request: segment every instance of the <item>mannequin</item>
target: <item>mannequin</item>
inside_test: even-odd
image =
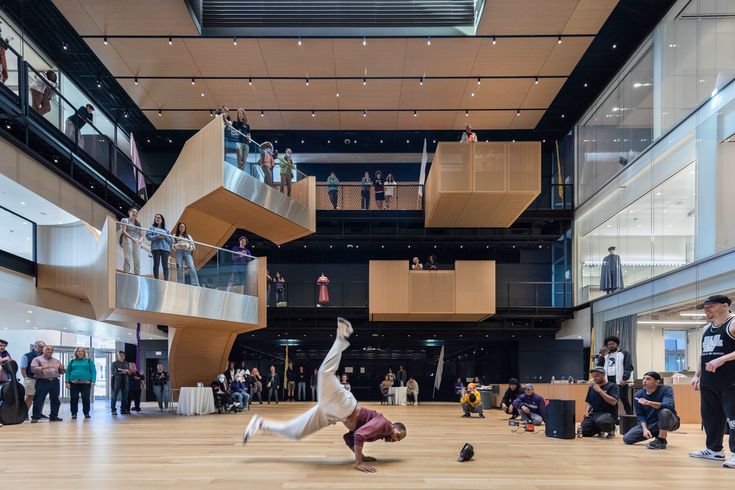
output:
[[[621,260],[619,256],[614,253],[616,247],[611,245],[608,249],[609,255],[603,259],[601,268],[600,289],[607,294],[609,294],[624,287],[623,280]]]
[[[328,304],[330,300],[329,295],[329,287],[328,285],[330,281],[328,277],[322,272],[316,283],[319,287],[318,298],[318,302],[317,306],[322,306]]]

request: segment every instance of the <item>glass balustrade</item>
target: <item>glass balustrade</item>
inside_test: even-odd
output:
[[[230,250],[216,247],[182,237],[163,232],[158,229],[145,228],[121,222],[117,222],[116,270],[119,272],[183,284],[254,296],[258,295],[258,261],[245,250]]]
[[[308,176],[297,169],[297,163],[287,158],[285,151],[279,153],[273,146],[271,142],[258,143],[249,136],[230,126],[226,126],[224,142],[225,148],[225,163],[234,166],[258,180],[270,186],[275,187],[288,194],[290,188],[289,184],[303,180]]]

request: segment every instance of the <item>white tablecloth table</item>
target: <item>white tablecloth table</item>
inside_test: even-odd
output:
[[[181,387],[177,408],[177,414],[182,415],[197,415],[210,414],[215,412],[214,396],[211,387]]]
[[[394,395],[394,405],[407,405],[407,387],[389,387],[389,393]]]

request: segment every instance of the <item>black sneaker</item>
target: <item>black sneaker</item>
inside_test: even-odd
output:
[[[53,417],[48,420],[51,422],[59,422],[63,421],[63,419],[59,417]]]
[[[41,414],[39,418],[42,419],[48,419],[49,417],[43,414]]]
[[[124,411],[120,413],[122,413],[122,415],[129,415],[132,413],[129,411]]]
[[[471,417],[471,415],[466,413],[462,415],[462,418],[467,418]]]
[[[38,423],[39,419],[35,418],[31,418],[30,423]]]
[[[607,433],[606,438],[607,439],[612,439],[616,437],[616,435],[615,430],[612,431]]]
[[[71,415],[71,419],[74,420],[78,419],[77,418],[77,416],[78,415],[75,414]]]
[[[662,450],[666,449],[667,445],[667,441],[666,439],[656,438],[649,442],[646,446],[648,449],[657,450]]]
[[[479,417],[483,419],[485,418],[484,414],[479,414]]]
[[[111,411],[111,415],[117,415],[117,411],[113,410]]]
[[[92,417],[88,414],[85,414],[84,417],[86,419],[88,419]]]

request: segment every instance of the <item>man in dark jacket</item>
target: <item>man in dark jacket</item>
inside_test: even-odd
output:
[[[501,403],[501,408],[503,412],[511,415],[510,419],[515,419],[518,415],[518,410],[513,405],[513,401],[521,395],[522,391],[517,378],[511,378],[509,381],[509,385],[504,394]]]
[[[66,121],[65,132],[66,136],[78,143],[79,133],[82,127],[88,123],[92,124],[94,108],[91,104],[86,104],[86,106],[80,106],[75,113],[68,117]]]
[[[529,422],[535,425],[539,425],[545,421],[545,399],[541,396],[535,393],[533,385],[529,383],[524,386],[524,393],[517,398],[512,404],[519,412],[522,421],[525,423]]]

